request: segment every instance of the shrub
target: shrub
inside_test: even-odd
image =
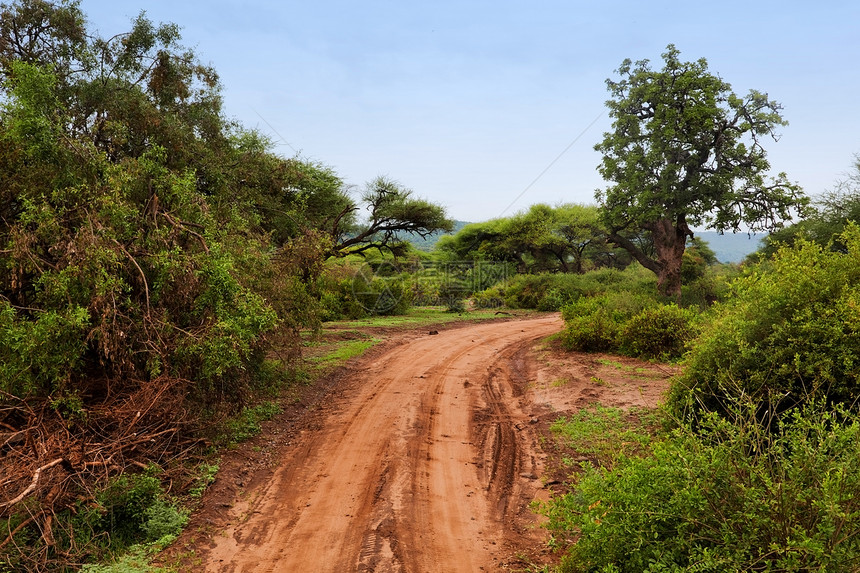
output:
[[[538,303],[537,309],[541,311],[559,311],[565,305],[579,298],[581,293],[568,291],[558,287],[551,287],[546,293],[542,299]]]
[[[472,301],[477,308],[501,308],[504,304],[504,288],[498,285],[497,285],[476,293],[472,297]]]
[[[94,503],[79,507],[70,515],[61,515],[58,524],[68,521],[70,539],[57,541],[63,543],[84,543],[91,544],[109,552],[119,552],[138,542],[151,542],[164,541],[165,537],[179,534],[187,522],[188,516],[187,512],[179,508],[166,497],[160,481],[155,475],[160,470],[154,465],[145,471],[137,474],[124,474],[113,479],[106,488],[96,493]]]
[[[363,285],[357,283],[355,287],[363,290],[356,292],[356,298],[370,314],[379,315],[395,315],[406,314],[412,306],[412,291],[406,280],[399,277],[393,278],[376,278],[370,282]]]
[[[652,359],[673,360],[680,358],[690,342],[696,335],[694,324],[695,316],[692,311],[673,305],[662,305],[644,310],[626,321],[620,331],[619,345],[622,353],[632,356]]]
[[[589,468],[579,482],[576,491],[553,500],[544,508],[556,540],[578,538],[561,566],[561,571],[712,571],[855,571],[860,561],[860,507],[860,416],[840,410],[833,413],[819,403],[796,410],[770,433],[759,426],[754,403],[737,409],[733,420],[709,415],[696,431],[686,426],[652,445],[650,457],[621,457],[611,469]]]
[[[694,412],[704,410],[725,411],[725,402],[740,394],[753,396],[767,412],[776,404],[784,409],[812,397],[822,397],[832,403],[852,403],[858,398],[860,373],[860,229],[852,224],[842,238],[847,247],[846,253],[834,252],[815,244],[800,240],[794,249],[782,248],[765,267],[755,267],[733,283],[734,299],[718,308],[716,317],[707,327],[691,353],[684,373],[672,388],[670,403],[677,416],[689,409]]]
[[[554,279],[553,275],[543,274],[545,275],[518,275],[512,278],[505,287],[505,305],[511,308],[521,308],[536,309],[546,293]]]
[[[321,316],[323,321],[362,318],[371,315],[395,315],[407,313],[412,306],[416,293],[408,276],[399,276],[381,277],[376,275],[370,265],[359,266],[333,269],[319,281]]]
[[[353,282],[349,279],[333,280],[329,279],[322,281],[320,299],[321,321],[330,321],[361,318],[367,316],[368,312],[356,298],[352,288]]]
[[[566,349],[584,352],[609,352],[617,349],[617,342],[620,326],[605,309],[598,309],[588,314],[574,316],[566,320],[566,328],[561,337],[562,344]]]
[[[561,337],[562,343],[567,349],[588,352],[611,352],[620,350],[620,336],[625,324],[631,317],[656,304],[653,296],[615,292],[593,297],[585,297],[563,307],[562,314],[567,326]]]

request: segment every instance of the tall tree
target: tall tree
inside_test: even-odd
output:
[[[808,202],[797,184],[790,182],[784,173],[767,179],[770,166],[763,144],[766,137],[778,139],[776,128],[788,124],[781,116],[781,106],[756,90],[740,98],[722,78],[709,72],[706,59],[683,63],[675,46],[670,44],[663,55],[664,69],[653,71],[648,60],[637,61],[625,60],[617,70],[620,80],[606,80],[612,98],[607,103],[614,127],[595,148],[604,155],[598,171],[612,184],[596,194],[611,241],[628,251],[641,264],[657,274],[660,293],[678,296],[681,288],[681,264],[687,238],[693,236],[692,227],[735,232],[745,227],[753,231],[776,229],[796,211],[804,209]],[[649,256],[629,238],[644,230],[651,234],[655,256]]]

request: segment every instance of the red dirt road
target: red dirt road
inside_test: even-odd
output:
[[[504,570],[504,560],[519,547],[541,544],[541,531],[528,526],[535,520],[527,506],[540,491],[541,460],[521,389],[534,373],[526,357],[535,340],[560,330],[563,322],[556,315],[534,319],[475,325],[412,338],[364,362],[365,368],[350,384],[350,388],[324,406],[329,411],[319,429],[305,432],[283,453],[273,478],[231,509],[229,529],[212,537],[213,546],[202,554],[202,570],[225,573],[254,572],[352,572],[459,573]]]

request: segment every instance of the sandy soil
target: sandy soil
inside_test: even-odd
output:
[[[427,330],[393,335],[389,341],[354,363],[305,405],[308,412],[258,440],[256,462],[227,461],[180,546],[194,551],[195,569],[223,573],[256,572],[447,572],[506,571],[552,561],[538,517],[528,508],[531,501],[549,496],[546,456],[540,445],[548,424],[565,412],[596,402],[619,406],[653,406],[661,395],[671,370],[626,359],[555,352],[537,343],[563,326],[557,314],[544,317],[450,328],[431,335]]]

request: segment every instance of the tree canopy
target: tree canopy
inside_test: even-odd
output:
[[[553,207],[545,204],[535,204],[527,210],[508,217],[467,225],[455,235],[441,238],[436,249],[450,258],[463,261],[486,260],[515,263],[520,272],[569,272],[582,273],[590,269],[605,266],[614,266],[619,262],[613,249],[607,246],[605,230],[599,218],[598,209],[592,205],[564,204]]]
[[[386,250],[396,255],[409,248],[404,238],[404,234],[414,234],[424,237],[438,231],[451,231],[454,222],[448,218],[443,207],[423,199],[415,197],[413,191],[386,177],[378,177],[366,184],[358,202],[346,198],[339,213],[333,213],[330,229],[333,245],[328,254],[332,256],[345,256],[351,254],[362,254],[371,249]],[[362,204],[368,215],[362,219],[359,214]]]
[[[658,288],[664,295],[680,294],[682,259],[687,238],[693,236],[693,227],[733,232],[746,228],[755,231],[777,228],[808,203],[798,185],[789,181],[784,173],[768,178],[770,166],[764,147],[765,138],[778,139],[777,128],[786,124],[779,104],[754,89],[742,97],[735,94],[728,83],[709,71],[706,59],[683,63],[675,46],[669,45],[663,55],[664,69],[655,72],[648,61],[625,60],[618,69],[619,80],[606,80],[611,99],[607,102],[613,130],[604,134],[603,141],[594,147],[604,155],[598,170],[611,185],[596,193],[603,220],[609,230],[609,240],[629,251],[642,265],[658,274]],[[656,256],[650,257],[629,238],[644,230],[650,234]]]
[[[830,189],[813,198],[809,211],[804,219],[796,223],[773,232],[765,238],[763,247],[755,254],[759,258],[767,258],[773,256],[782,245],[793,245],[801,238],[812,241],[821,246],[837,250],[845,251],[846,247],[841,238],[841,234],[851,222],[860,223],[860,156],[857,156],[851,171],[846,174]]]

